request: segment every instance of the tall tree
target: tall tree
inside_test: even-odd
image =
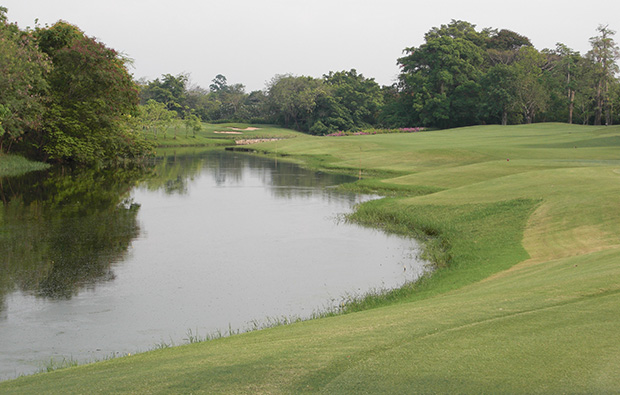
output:
[[[515,93],[517,104],[520,108],[523,114],[525,120],[528,124],[534,122],[536,114],[546,108],[549,95],[542,82],[543,70],[546,65],[547,61],[546,57],[535,49],[531,47],[523,47],[519,52],[517,60],[511,67],[514,69],[517,81]]]
[[[46,78],[51,68],[51,63],[46,55],[39,51],[31,31],[22,31],[14,24],[9,23],[6,16],[7,9],[0,6],[0,153],[10,150],[12,144],[21,140],[24,134],[41,128],[42,117],[47,99],[49,85]]]
[[[61,21],[50,27],[38,28],[35,32],[40,47],[52,60],[53,67],[48,78],[51,94],[45,115],[42,133],[32,133],[28,135],[28,142],[34,147],[41,150],[45,159],[86,163],[103,163],[110,159],[121,157],[132,158],[143,155],[150,147],[145,143],[128,128],[128,119],[137,113],[138,97],[138,90],[125,65],[125,60],[116,52],[95,39],[88,37],[75,26]]]
[[[165,104],[168,110],[175,111],[180,118],[185,112],[187,87],[189,79],[189,75],[181,73],[176,76],[169,74],[162,75],[161,80],[158,78],[143,86],[140,93],[142,104],[146,104],[150,99]]]
[[[144,105],[140,106],[139,120],[142,127],[152,132],[155,139],[158,139],[158,132],[162,132],[165,139],[167,130],[172,121],[177,117],[177,113],[173,111],[168,110],[165,104],[151,99]]]
[[[325,89],[323,85],[323,81],[311,77],[303,76],[298,77],[290,75],[278,75],[273,78],[268,87],[268,107],[276,121],[287,127],[293,127],[298,130],[308,131],[311,125],[309,125],[311,116],[317,105],[317,100],[320,96],[325,94]]]
[[[443,25],[439,28],[434,28],[425,35],[425,43],[418,48],[412,47],[404,49],[407,55],[398,59],[401,70],[399,78],[401,89],[404,95],[411,97],[412,110],[416,115],[417,123],[427,126],[446,127],[459,126],[459,121],[454,117],[452,97],[457,87],[467,84],[467,91],[479,91],[472,84],[477,84],[482,74],[482,67],[485,57],[484,44],[489,32],[477,32],[474,25],[467,22],[453,20],[449,25]]]
[[[542,51],[548,56],[550,67],[550,77],[554,82],[550,89],[559,91],[551,94],[559,97],[561,109],[553,119],[559,121],[573,123],[575,115],[575,106],[577,97],[587,94],[586,86],[583,83],[586,77],[586,70],[589,66],[587,60],[578,53],[565,45],[561,43],[557,43],[555,49]]]
[[[329,89],[329,93],[334,99],[335,104],[341,106],[350,121],[351,125],[348,129],[369,127],[377,122],[378,111],[383,104],[383,99],[380,87],[372,78],[367,78],[357,72],[354,68],[349,71],[331,72],[324,76],[325,83]]]
[[[609,98],[610,86],[618,69],[616,61],[620,55],[619,49],[613,38],[616,32],[612,30],[606,25],[600,25],[597,29],[600,35],[590,38],[592,48],[587,55],[592,61],[595,67],[597,78],[596,96],[595,125],[601,125],[603,114],[605,115],[605,123],[610,124],[612,120],[611,105]]]
[[[517,33],[506,29],[499,30],[489,30],[489,36],[486,42],[487,54],[488,60],[491,65],[501,64],[508,65],[513,64],[521,47],[533,47],[533,46],[528,38]]]
[[[212,80],[212,84],[208,88],[213,92],[217,92],[226,91],[228,88],[227,78],[223,75],[219,74]]]
[[[517,81],[517,76],[515,68],[505,64],[499,63],[490,68],[482,78],[481,84],[483,87],[484,100],[481,106],[482,118],[492,123],[501,123],[501,125],[507,125],[510,119],[516,122],[520,117],[517,114],[518,107],[516,91]]]

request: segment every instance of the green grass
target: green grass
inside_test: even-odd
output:
[[[435,260],[437,271],[419,282],[383,296],[371,296],[348,308],[352,313],[309,321],[47,373],[0,383],[0,393],[108,393],[112,392],[161,393],[281,393],[321,392],[333,393],[620,393],[620,209],[620,127],[589,127],[554,124],[503,127],[489,126],[401,135],[358,136],[323,138],[306,136],[277,142],[277,152],[317,167],[375,176],[357,183],[360,189],[385,190],[396,197],[362,204],[351,220],[418,237],[426,243],[426,254]],[[275,143],[263,143],[254,148],[264,152],[275,152]]]
[[[20,156],[4,154],[0,154],[0,177],[5,177],[16,176],[24,174],[31,171],[43,170],[48,168],[49,164],[38,162],[30,161]]]

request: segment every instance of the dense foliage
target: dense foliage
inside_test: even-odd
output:
[[[23,140],[23,135],[32,130],[37,130],[41,128],[42,118],[48,90],[47,77],[51,68],[51,63],[46,55],[39,51],[33,36],[27,32],[20,31],[16,25],[8,23],[5,13],[7,9],[0,7],[0,153],[11,149],[12,144]]]
[[[321,78],[290,75],[276,75],[267,85],[264,91],[256,91],[246,94],[242,84],[229,85],[223,75],[216,76],[208,90],[198,87],[188,88],[188,75],[165,75],[160,79],[142,82],[142,103],[155,99],[182,118],[193,113],[204,121],[216,122],[226,120],[275,123],[315,134],[329,134],[339,131],[356,131],[370,127],[381,128],[424,127],[445,128],[481,124],[513,124],[549,121],[589,124],[612,124],[620,120],[620,114],[613,113],[620,103],[620,85],[616,76],[618,48],[613,39],[614,32],[606,26],[599,26],[595,37],[590,38],[592,49],[584,56],[560,43],[553,49],[536,50],[527,37],[506,29],[490,29],[476,30],[476,26],[467,22],[454,20],[449,24],[432,28],[425,36],[425,42],[418,47],[406,48],[398,61],[401,71],[395,84],[381,87],[371,78],[366,78],[355,70],[330,72]]]
[[[424,44],[417,48],[406,48],[406,55],[398,60],[401,70],[397,86],[398,94],[393,100],[397,103],[391,108],[392,118],[404,123],[437,127],[450,127],[489,123],[531,123],[537,121],[556,121],[572,123],[575,114],[582,123],[601,124],[604,117],[606,124],[612,124],[615,118],[612,103],[619,99],[611,94],[619,87],[615,73],[615,61],[618,57],[616,43],[610,38],[614,33],[603,25],[598,28],[599,36],[591,38],[593,49],[584,57],[559,42],[554,50],[537,51],[527,38],[511,31],[486,29],[476,32],[475,26],[463,21],[453,21],[448,25],[434,28],[426,34]]]
[[[65,163],[104,164],[121,159],[135,159],[148,153],[150,149],[137,131],[131,128],[131,118],[137,115],[139,99],[137,87],[126,68],[124,59],[113,50],[85,34],[73,25],[60,21],[50,27],[21,31],[16,25],[8,23],[5,16],[6,8],[0,8],[0,65],[3,71],[0,76],[0,148],[4,152],[16,150],[38,159]]]

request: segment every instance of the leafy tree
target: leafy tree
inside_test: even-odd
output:
[[[487,55],[490,65],[495,65],[500,64],[509,65],[515,62],[519,50],[523,47],[533,47],[533,46],[528,38],[510,30],[503,29],[499,31],[495,30],[490,30],[488,39],[486,41]]]
[[[583,70],[584,60],[579,53],[561,43],[557,43],[555,50],[548,51],[548,55],[552,64],[552,75],[556,78],[558,88],[564,93],[559,96],[563,98],[562,102],[567,111],[567,117],[559,120],[566,120],[570,123],[573,123],[573,118],[575,106],[575,98],[579,84],[579,80],[583,74]]]
[[[179,74],[176,76],[169,74],[164,74],[161,79],[156,79],[143,86],[140,93],[142,105],[146,103],[150,100],[154,100],[160,103],[165,104],[167,109],[171,111],[175,111],[180,118],[185,111],[187,96],[186,94],[189,77],[187,74]]]
[[[333,97],[333,100],[327,100],[335,110],[340,119],[346,120],[345,125],[339,125],[339,128],[343,130],[368,127],[375,124],[377,120],[379,110],[383,104],[383,97],[379,85],[371,78],[365,78],[362,74],[358,74],[354,68],[349,71],[331,72],[324,76],[325,85],[329,88],[329,96]],[[329,126],[332,123],[328,120],[325,124]]]
[[[8,22],[6,16],[7,9],[0,6],[0,149],[0,153],[10,150],[12,144],[20,141],[25,133],[40,129],[49,87],[46,78],[50,71],[51,64],[47,56],[38,50],[34,37],[30,31],[20,31],[17,26]]]
[[[407,55],[398,59],[401,70],[399,78],[401,90],[411,103],[411,110],[416,116],[411,120],[426,126],[448,127],[459,126],[458,120],[454,118],[452,98],[457,87],[467,84],[467,90],[479,91],[471,84],[477,84],[482,74],[482,68],[485,57],[484,44],[488,36],[487,32],[476,32],[475,26],[466,22],[453,20],[449,25],[443,25],[439,28],[434,28],[425,35],[425,43],[418,48],[413,47],[404,49]]]
[[[245,120],[259,120],[261,121],[265,119],[266,115],[267,96],[264,91],[258,90],[249,93],[245,98],[241,107],[237,112],[238,118]]]
[[[411,96],[399,90],[398,84],[394,84],[389,86],[383,86],[381,89],[384,104],[381,108],[378,115],[378,124],[384,127],[405,127],[416,124],[416,121],[412,120],[412,103]]]
[[[156,140],[158,137],[158,132],[162,131],[165,139],[168,127],[173,120],[177,118],[177,113],[173,111],[168,110],[165,104],[151,99],[144,105],[140,106],[140,110],[139,121],[144,128],[151,131]]]
[[[202,124],[199,118],[195,114],[191,113],[187,115],[186,116],[184,121],[185,125],[186,133],[186,138],[189,133],[190,129],[193,132],[193,136],[196,137],[196,133],[202,129]]]
[[[243,84],[234,84],[229,86],[224,90],[219,90],[216,94],[221,104],[220,113],[220,117],[224,119],[234,119],[236,116],[246,98],[245,87]]]
[[[456,86],[450,99],[450,115],[451,121],[454,125],[463,126],[468,126],[475,125],[480,123],[479,110],[483,95],[483,91],[481,85],[475,81],[467,81],[462,84]]]
[[[268,102],[269,110],[277,122],[282,124],[287,127],[293,127],[298,130],[309,131],[311,116],[317,105],[317,100],[320,96],[325,94],[325,88],[322,80],[320,80],[305,76],[297,77],[290,75],[278,75],[271,80],[268,89]]]
[[[618,70],[616,60],[620,55],[619,49],[613,38],[616,32],[610,29],[606,26],[600,25],[597,29],[600,35],[590,38],[592,48],[587,55],[594,65],[597,80],[596,93],[595,125],[601,125],[604,113],[606,124],[610,124],[612,119],[611,108],[611,104],[609,98],[610,87]]]
[[[515,123],[519,121],[517,99],[516,95],[517,77],[516,70],[512,67],[499,63],[489,69],[482,78],[481,83],[484,97],[481,108],[481,117],[489,122],[506,125],[511,121]]]
[[[581,57],[576,65],[574,76],[571,83],[576,91],[574,103],[574,117],[580,120],[581,123],[585,125],[594,121],[596,110],[596,102],[597,76],[595,71],[596,67],[588,57]]]
[[[212,81],[210,87],[210,95],[213,101],[218,102],[218,109],[219,113],[216,116],[217,119],[238,119],[238,113],[242,108],[247,97],[245,90],[245,86],[242,84],[235,84],[229,85],[225,76],[219,73]]]
[[[49,56],[52,61],[53,67],[47,79],[50,87],[50,101],[45,112],[41,131],[34,132],[28,135],[28,143],[39,152],[43,154],[43,159],[84,163],[103,163],[111,159],[122,158],[136,158],[148,152],[150,147],[137,136],[128,126],[128,121],[131,116],[136,114],[138,102],[138,90],[126,68],[124,59],[116,52],[93,38],[88,37],[75,26],[61,21],[50,27],[38,28],[35,32],[41,50]]]
[[[549,95],[542,82],[543,69],[546,65],[547,60],[545,56],[532,47],[524,47],[520,49],[516,62],[511,66],[514,70],[517,82],[515,91],[516,103],[522,111],[525,120],[528,124],[534,122],[536,114],[546,108]]]
[[[222,105],[216,95],[198,86],[195,86],[188,90],[186,94],[186,108],[192,111],[204,121],[215,120],[220,119],[220,109]]]
[[[227,78],[223,75],[222,74],[218,74],[212,81],[212,83],[209,87],[211,92],[222,92],[228,90]]]

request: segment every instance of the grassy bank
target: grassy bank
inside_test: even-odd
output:
[[[308,392],[351,393],[434,393],[599,393],[620,392],[620,313],[620,204],[620,128],[546,124],[508,127],[490,126],[399,135],[328,137],[301,137],[277,142],[278,153],[304,160],[311,166],[381,177],[358,183],[363,190],[387,191],[395,197],[363,204],[352,218],[356,221],[425,239],[428,256],[435,260],[438,271],[416,284],[377,298],[370,297],[349,309],[361,311],[175,348],[167,349],[0,383],[0,392],[33,393],[133,392],[186,393],[289,393]],[[267,152],[276,151],[275,142],[254,147]]]
[[[16,176],[24,174],[31,171],[43,170],[49,167],[49,165],[45,163],[37,162],[30,161],[20,156],[4,154],[0,154],[0,177],[5,177]]]

